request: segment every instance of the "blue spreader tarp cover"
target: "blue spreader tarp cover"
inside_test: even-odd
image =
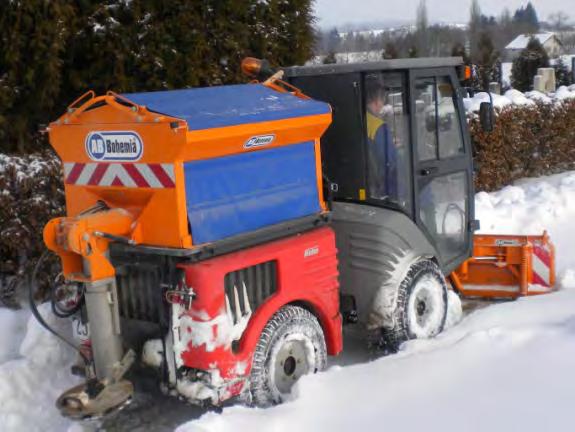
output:
[[[314,141],[304,143],[206,160],[184,162],[185,182],[188,216],[193,241],[195,245],[216,241],[294,219],[315,214],[321,211],[318,195]]]
[[[245,84],[178,90],[125,94],[121,95],[139,105],[143,105],[152,111],[185,120],[190,130],[199,130],[252,123],[329,113],[330,109],[329,105],[320,101],[302,99],[291,94],[278,92],[260,84]]]

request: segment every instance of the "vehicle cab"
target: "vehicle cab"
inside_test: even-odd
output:
[[[289,68],[285,70],[287,80],[312,98],[330,103],[333,109],[333,123],[322,138],[322,154],[324,174],[328,181],[329,194],[334,202],[358,204],[400,212],[421,230],[425,238],[436,251],[436,257],[446,275],[471,254],[474,212],[473,203],[472,154],[457,70],[462,64],[461,58],[433,58],[390,60],[375,63],[323,65]]]
[[[398,343],[409,338],[433,336],[442,330],[447,294],[444,278],[472,254],[474,222],[472,151],[461,95],[458,70],[463,64],[461,58],[391,59],[374,63],[321,65],[285,69],[286,80],[314,99],[330,103],[333,110],[333,122],[321,139],[322,160],[326,193],[330,200],[338,250],[342,311],[349,323],[357,320],[369,329],[383,331],[385,339]],[[420,289],[419,279],[429,277],[435,280],[434,288],[427,293],[413,294]],[[429,318],[433,307],[437,318]]]

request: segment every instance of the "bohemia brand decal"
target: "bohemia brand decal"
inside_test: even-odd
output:
[[[88,134],[85,141],[87,153],[92,160],[99,161],[136,161],[140,159],[143,153],[143,141],[137,133],[130,131],[101,131],[99,132],[92,132]]]
[[[275,139],[275,135],[271,134],[267,135],[261,135],[252,137],[245,142],[244,147],[244,148],[248,149],[258,147],[265,146],[271,144],[274,140]]]

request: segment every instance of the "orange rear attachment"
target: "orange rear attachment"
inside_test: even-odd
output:
[[[474,247],[473,256],[465,262],[450,275],[450,279],[453,285],[462,295],[470,297],[501,298],[516,298],[521,296],[543,294],[551,292],[555,289],[555,254],[554,247],[545,231],[541,236],[487,235],[476,235],[474,239]]]

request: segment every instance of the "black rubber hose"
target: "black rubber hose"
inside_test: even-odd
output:
[[[37,290],[37,274],[41,266],[49,255],[49,250],[45,250],[38,260],[30,277],[28,282],[29,288],[28,292],[29,296],[29,303],[32,314],[41,325],[48,331],[63,342],[78,352],[87,367],[91,363],[84,353],[73,343],[58,333],[48,325],[39,312],[34,301],[34,295]]]

